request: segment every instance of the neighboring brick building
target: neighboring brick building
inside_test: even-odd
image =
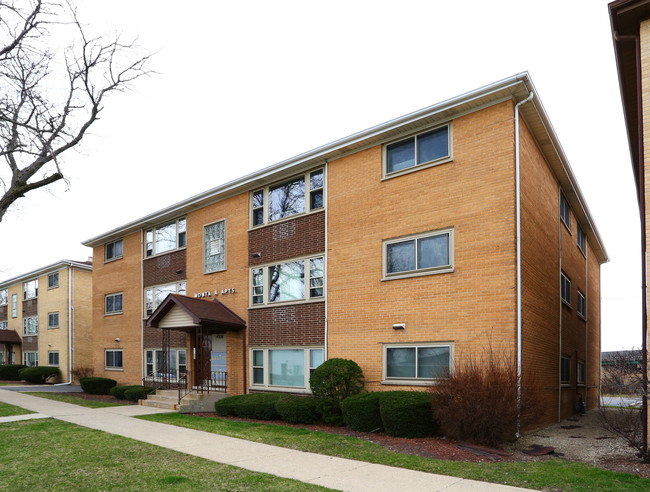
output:
[[[64,260],[46,267],[0,282],[0,364],[21,363],[30,366],[59,366],[63,382],[71,381],[71,370],[78,368],[90,368],[92,364],[92,331],[91,327],[92,261],[84,262]]]
[[[137,383],[145,374],[177,376],[188,371],[195,382],[200,367],[228,369],[228,392],[283,391],[309,393],[309,373],[328,357],[352,358],[363,368],[368,389],[425,388],[471,357],[485,356],[488,345],[497,354],[520,359],[523,369],[533,369],[544,392],[543,420],[550,422],[570,414],[581,394],[590,408],[597,407],[600,358],[600,264],[609,260],[592,218],[528,74],[523,73],[342,139],[221,186],[86,241],[98,259],[93,274],[94,374],[109,375],[121,382]],[[177,293],[207,301],[191,304],[167,293]]]

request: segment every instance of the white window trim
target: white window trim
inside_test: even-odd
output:
[[[179,366],[185,365],[185,374],[189,374],[189,366],[188,351],[186,347],[170,347],[170,351],[176,351],[176,377],[171,377],[168,379],[178,379],[179,373]],[[147,379],[158,381],[162,380],[162,378],[154,374],[151,378],[147,372],[147,352],[151,351],[153,354],[152,361],[153,359],[154,372],[157,364],[156,358],[156,352],[163,352],[162,347],[148,347],[144,349],[143,366],[143,373]],[[185,352],[185,364],[180,364],[180,359],[178,355],[179,350]]]
[[[410,342],[408,343],[384,343],[382,346],[382,379],[381,384],[385,385],[416,386],[428,386],[440,380],[439,378],[387,378],[387,348],[405,348],[420,347],[424,348],[431,347],[449,347],[450,373],[453,373],[455,364],[455,342]]]
[[[104,352],[104,369],[107,371],[124,371],[124,358],[123,349],[105,349]],[[109,352],[121,352],[122,354],[122,366],[112,366],[110,367],[106,365],[106,354]]]
[[[563,304],[570,308],[572,308],[571,301],[571,279],[563,272],[561,272],[560,296]],[[562,296],[562,292],[564,281],[565,278],[568,283],[569,290],[568,293],[568,299],[565,299],[563,295]]]
[[[23,336],[38,336],[39,332],[39,320],[37,315],[33,315],[35,316],[27,316],[23,318]],[[35,333],[27,333],[26,329],[28,320],[33,320],[31,319],[35,320]]]
[[[23,283],[23,301],[34,299],[38,299],[38,279],[33,279]],[[35,282],[35,295],[31,297],[27,297],[27,284],[33,283],[31,282]]]
[[[326,279],[327,265],[326,254],[319,254],[295,258],[258,265],[249,268],[249,309],[267,308],[273,306],[278,306],[307,303],[312,302],[321,302],[325,300],[327,293],[327,283]],[[274,266],[299,261],[305,261],[304,270],[305,298],[296,300],[271,302],[268,300],[269,280],[268,268]],[[323,295],[311,298],[309,260],[317,258],[323,258],[323,287]],[[263,281],[262,285],[263,293],[263,303],[253,304],[253,271],[258,269],[263,269]]]
[[[316,346],[271,346],[249,347],[249,390],[257,390],[298,393],[307,394],[311,394],[311,389],[309,385],[310,373],[310,350],[321,350],[323,355],[323,362],[325,362],[325,350],[323,346],[314,345]],[[269,362],[269,351],[275,350],[303,350],[304,358],[304,367],[305,385],[300,387],[294,386],[269,385],[269,373],[270,369]],[[253,351],[262,349],[264,362],[263,371],[263,384],[257,383],[253,384]]]
[[[327,207],[327,175],[326,166],[312,169],[302,174],[296,175],[290,178],[278,181],[263,187],[257,188],[249,193],[249,230],[256,229],[277,224],[310,214],[324,211]],[[269,189],[298,179],[301,175],[305,182],[305,204],[304,211],[299,213],[271,221],[269,221]],[[253,217],[253,195],[260,191],[263,193],[263,223],[254,225]],[[319,170],[323,170],[323,187],[312,190],[310,184],[310,174]],[[323,195],[323,206],[315,209],[311,209],[311,192],[322,189]]]
[[[123,314],[124,310],[124,296],[123,292],[113,292],[115,293],[106,294],[104,297],[104,310],[105,308],[104,314],[105,316],[109,316]],[[107,298],[111,296],[116,296],[118,295],[122,295],[122,309],[118,311],[114,311],[108,312],[106,310],[106,298]]]
[[[55,273],[48,274],[48,290],[59,288],[59,272],[53,272]],[[56,285],[50,286],[50,278],[54,278],[52,277],[56,276]]]
[[[105,243],[104,248],[104,262],[107,263],[118,260],[123,258],[124,247],[124,243],[123,238],[119,238],[109,242]],[[122,254],[118,256],[114,256],[110,258],[107,257],[107,248],[110,243],[114,245],[118,242],[122,242]]]
[[[439,274],[454,272],[454,228],[448,228],[389,239],[383,241],[382,248],[382,281]],[[387,251],[388,245],[423,238],[441,235],[449,234],[449,265],[428,268],[390,274],[387,272]]]
[[[48,323],[47,325],[48,329],[58,329],[60,326],[60,312],[56,311],[58,312],[48,312]],[[55,325],[50,325],[50,316],[56,314],[57,316],[57,324]]]
[[[59,351],[48,351],[48,366],[55,367],[60,367],[60,358]],[[57,356],[57,361],[59,361],[55,364],[52,364],[50,361],[50,356],[54,354],[58,355]]]
[[[11,297],[11,317],[13,318],[17,318],[17,308],[18,300],[17,295],[19,294],[12,294]]]
[[[155,305],[155,294],[157,289],[161,287],[165,287],[173,284],[177,287],[175,293],[178,294],[180,284],[185,284],[185,295],[187,292],[187,280],[179,280],[181,281],[167,283],[148,286],[144,288],[144,296],[143,300],[144,314],[145,318],[147,318],[159,307]],[[151,313],[147,313],[147,291],[152,290],[152,298],[154,305]]]
[[[23,364],[28,366],[29,367],[38,367],[39,365],[39,356],[38,351],[24,351],[23,354]],[[27,359],[28,354],[34,354],[35,364],[34,366],[29,366]]]
[[[187,216],[183,216],[167,221],[166,221],[155,226],[144,230],[144,239],[143,244],[144,248],[143,253],[143,259],[147,259],[185,249],[187,248],[187,241],[188,237],[187,230]],[[175,222],[176,230],[176,247],[162,252],[156,252],[156,230],[171,224]],[[185,245],[179,247],[179,238],[178,223],[184,219],[185,221]],[[150,230],[152,233],[152,254],[147,256],[147,234]]]
[[[387,142],[383,144],[382,151],[382,181],[385,180],[426,169],[453,161],[453,128],[452,121],[436,125],[417,132],[409,134]],[[387,172],[387,146],[412,138],[430,132],[446,126],[448,129],[448,155],[434,160],[419,164],[415,164],[408,168],[392,172]]]
[[[227,260],[228,262],[227,253],[227,233],[228,223],[226,218],[224,218],[203,225],[202,255],[203,257],[203,274],[210,274],[225,271],[227,270]],[[219,269],[213,270],[206,270],[206,258],[205,235],[205,228],[223,222],[224,226],[223,254],[224,258],[224,267]]]

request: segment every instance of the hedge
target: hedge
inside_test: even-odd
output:
[[[437,434],[439,426],[433,416],[432,407],[433,395],[427,392],[413,391],[392,391],[381,394],[379,398],[380,408],[380,413],[384,428],[387,434],[397,437],[424,437]]]
[[[112,379],[97,377],[88,377],[79,379],[82,390],[86,393],[91,394],[109,394],[109,389],[117,385],[116,381]]]
[[[16,381],[20,381],[19,371],[27,367],[26,365],[18,364],[8,364],[6,365],[0,365],[0,380]]]
[[[127,389],[123,392],[124,399],[136,402],[141,399],[145,399],[145,392],[147,396],[148,395],[154,393],[157,389],[153,387],[144,386],[140,385],[135,385]]]
[[[383,425],[380,412],[380,398],[383,393],[379,392],[372,392],[368,393],[363,393],[351,396],[341,402],[341,408],[344,422],[347,426],[356,431],[363,432],[369,432],[383,429]]]
[[[46,366],[38,366],[34,367],[28,367],[24,368],[19,371],[19,376],[21,379],[34,384],[45,384],[48,379],[52,377],[59,379],[61,374],[59,368]]]
[[[310,377],[310,386],[313,396],[321,398],[328,398],[340,401],[352,395],[360,393],[364,386],[364,378],[362,370],[356,362],[348,359],[333,358],[326,361],[318,367]]]
[[[256,394],[237,395],[218,400],[215,404],[215,412],[222,416],[235,416],[243,418],[247,418],[263,420],[273,420],[280,419],[280,415],[275,408],[275,404],[283,395],[279,393],[258,393]]]
[[[322,420],[328,425],[333,426],[345,426],[339,401],[335,399],[323,398],[315,398],[317,404],[322,416]]]
[[[122,400],[126,399],[125,396],[125,391],[130,390],[128,389],[138,388],[142,389],[144,387],[141,385],[126,385],[124,386],[116,386],[112,387],[109,391],[111,395],[118,399],[122,399]]]
[[[296,424],[314,424],[321,420],[321,414],[319,402],[315,399],[311,397],[304,397],[284,395],[275,402],[275,409],[279,414],[283,421]]]

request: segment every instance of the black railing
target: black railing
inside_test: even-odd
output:
[[[211,371],[208,379],[204,378],[200,378],[194,383],[194,387],[197,391],[205,393],[216,392],[227,392],[227,371]]]
[[[178,390],[178,400],[180,404],[182,398],[192,391],[196,391],[200,393],[221,392],[227,392],[227,371],[211,371],[209,378],[193,378],[193,374],[189,371],[181,374],[177,379],[176,375],[159,373],[155,374],[153,373],[146,376],[142,379],[142,386],[158,389],[173,390]],[[147,398],[143,390],[143,399]]]

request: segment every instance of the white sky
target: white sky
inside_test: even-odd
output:
[[[350,1],[248,1],[78,0],[79,13],[97,33],[121,32],[138,38],[144,51],[158,51],[150,66],[159,74],[136,82],[132,91],[114,95],[80,151],[66,155],[64,169],[72,183],[69,189],[62,183],[31,193],[11,209],[0,224],[0,279],[6,279],[64,259],[85,260],[92,252],[80,242],[233,179],[356,132],[523,71],[529,71],[579,183],[611,259],[602,269],[602,350],[616,350],[641,346],[641,298],[639,217],[618,84],[606,0],[487,1]]]

